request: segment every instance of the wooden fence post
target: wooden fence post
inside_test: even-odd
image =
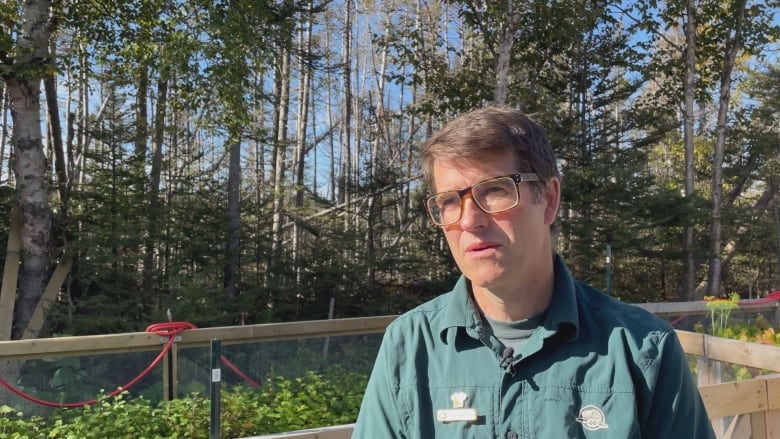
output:
[[[13,208],[11,212],[11,224],[9,229],[5,263],[0,291],[0,341],[11,340],[12,327],[17,287],[18,273],[20,261],[21,239],[21,219],[17,208]]]
[[[768,404],[767,411],[763,413],[764,417],[765,437],[768,439],[780,439],[780,377],[775,374],[766,379],[767,389],[767,396]]]

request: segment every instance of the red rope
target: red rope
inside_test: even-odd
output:
[[[197,329],[197,326],[191,323],[187,322],[174,321],[172,322],[156,323],[148,326],[145,332],[153,332],[159,336],[174,337],[185,330],[190,329]]]
[[[262,387],[257,382],[253,380],[245,374],[240,370],[231,362],[223,355],[221,357],[221,361],[236,374],[243,379],[253,387],[257,388]]]
[[[755,305],[761,305],[777,301],[780,301],[780,290],[768,294],[762,298],[754,299],[746,299],[740,300],[739,305],[746,305],[750,306]]]
[[[163,323],[155,323],[146,327],[146,332],[153,332],[162,337],[169,337],[162,350],[152,362],[139,374],[129,382],[123,386],[118,388],[106,396],[109,398],[113,398],[136,384],[159,364],[171,348],[176,340],[176,336],[180,333],[189,329],[196,329],[198,327],[188,322],[167,322]],[[98,401],[94,399],[87,401],[63,403],[43,400],[20,390],[14,387],[0,376],[0,385],[9,390],[16,395],[40,405],[48,407],[63,408],[76,408],[94,404]],[[260,387],[260,384],[250,378],[222,354],[221,359],[223,363],[245,381],[254,387]]]
[[[175,341],[175,337],[180,333],[189,329],[197,329],[196,325],[186,322],[166,322],[149,325],[146,329],[146,332],[152,332],[162,337],[169,337],[162,350],[152,362],[137,376],[125,385],[118,388],[107,395],[108,399],[114,397],[133,386],[150,372],[164,357],[168,352]],[[76,408],[97,403],[96,399],[81,402],[67,403],[62,403],[47,401],[26,393],[14,387],[0,376],[0,384],[7,389],[18,396],[43,406],[58,408]],[[244,380],[254,387],[259,389],[260,385],[245,374],[222,354],[221,360],[224,364]]]
[[[164,335],[170,332],[175,335],[181,332],[179,325],[183,322],[171,322],[169,323],[160,323],[151,325],[147,328],[147,332],[154,332],[161,335]],[[223,355],[221,355],[221,361],[229,368],[241,378],[255,388],[259,388],[260,385],[245,374],[236,366]],[[191,326],[185,329],[196,329],[196,326],[185,322],[184,323]]]
[[[162,350],[147,368],[124,386],[118,388],[107,395],[108,398],[114,397],[133,386],[151,371],[164,357],[170,349],[175,340],[175,336],[181,332],[188,329],[195,329],[196,326],[186,322],[170,322],[150,325],[146,331],[153,332],[158,335],[169,337],[169,338]],[[61,403],[44,400],[31,395],[13,387],[0,376],[0,384],[18,396],[44,406],[58,408],[76,408],[97,403],[96,399],[81,402],[69,403]]]

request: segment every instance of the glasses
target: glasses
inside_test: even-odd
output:
[[[518,173],[513,175],[501,176],[481,181],[463,189],[443,192],[433,195],[426,200],[426,207],[433,222],[439,226],[445,226],[457,223],[460,219],[462,214],[464,197],[470,194],[472,199],[478,208],[488,214],[496,214],[513,208],[519,204],[519,194],[518,185],[525,181],[540,181],[539,176],[535,173]]]

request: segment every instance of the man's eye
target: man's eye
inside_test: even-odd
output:
[[[488,198],[498,198],[507,196],[508,192],[507,188],[502,185],[491,185],[484,188],[481,192],[481,196]]]
[[[449,196],[445,197],[439,199],[437,203],[440,209],[440,210],[444,210],[453,208],[459,205],[459,197]]]

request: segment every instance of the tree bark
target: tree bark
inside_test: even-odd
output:
[[[309,1],[299,32],[300,53],[299,58],[299,68],[301,76],[298,99],[298,112],[296,132],[295,167],[295,208],[301,208],[304,204],[304,191],[305,183],[304,179],[305,163],[307,148],[307,128],[309,116],[309,97],[313,66],[308,58],[313,54],[312,45],[312,26],[313,18],[311,10],[313,2]],[[302,269],[300,260],[302,241],[302,229],[296,222],[293,228],[293,241],[292,246],[294,267],[296,274],[296,285],[300,283]]]
[[[151,167],[149,181],[147,224],[147,236],[145,244],[142,285],[146,289],[152,288],[155,282],[154,275],[155,270],[154,263],[155,246],[158,240],[159,232],[159,221],[161,204],[159,195],[160,191],[163,151],[162,153],[165,131],[165,117],[167,109],[168,93],[168,79],[161,79],[158,84],[157,99],[154,122],[154,138],[152,143],[151,160]]]
[[[277,258],[282,246],[282,221],[284,201],[284,185],[285,161],[288,138],[287,130],[290,100],[290,68],[291,58],[288,38],[284,38],[279,42],[280,64],[277,68],[275,82],[275,100],[277,104],[276,108],[274,132],[275,136],[273,151],[273,174],[272,178],[273,196],[272,235],[271,249],[269,253],[266,272],[268,277],[272,277],[275,270],[275,258]],[[269,296],[268,302],[273,303],[273,298]]]
[[[9,133],[8,124],[8,103],[7,88],[5,82],[1,82],[0,85],[0,111],[2,111],[2,125],[0,135],[0,170],[6,165],[2,161],[6,154],[5,148],[8,142],[8,131]],[[10,161],[10,158],[7,163],[9,176],[12,172]]]
[[[506,103],[508,92],[510,66],[512,51],[514,44],[514,38],[519,26],[521,17],[520,9],[514,0],[506,0],[506,20],[503,24],[499,34],[496,68],[496,87],[494,91],[494,103],[500,105]]]
[[[342,40],[342,84],[343,90],[341,135],[342,163],[340,181],[339,201],[348,205],[350,201],[353,189],[351,168],[352,158],[351,142],[352,128],[352,83],[351,79],[352,73],[352,16],[353,0],[347,0],[344,5],[346,10],[344,16],[344,26]],[[350,228],[350,215],[344,215],[344,231],[347,232]]]
[[[54,167],[56,175],[60,201],[62,208],[61,212],[64,218],[67,214],[67,209],[68,195],[67,191],[68,183],[68,178],[63,141],[62,140],[62,126],[59,114],[59,109],[57,103],[57,87],[55,74],[50,72],[45,75],[44,83],[47,107],[47,114],[50,128],[50,142],[53,150],[54,160]]]
[[[713,157],[712,196],[712,208],[710,238],[710,261],[708,273],[708,295],[720,295],[721,291],[722,247],[722,220],[721,216],[723,185],[723,165],[727,132],[727,118],[729,110],[732,80],[731,75],[736,61],[736,57],[742,46],[742,31],[745,15],[746,1],[735,2],[736,11],[734,37],[726,41],[723,68],[721,75],[715,145]]]
[[[695,174],[694,163],[694,91],[696,79],[696,0],[686,0],[686,7],[687,18],[685,25],[686,44],[685,53],[684,112],[683,116],[684,122],[684,194],[690,208],[695,192],[694,178]],[[694,293],[696,286],[696,274],[694,254],[694,228],[692,224],[686,224],[683,230],[683,243],[684,270],[682,282],[679,290],[678,297],[680,301],[689,301],[694,299]]]
[[[50,27],[50,2],[45,0],[30,0],[22,3],[20,30],[16,42],[20,56],[14,65],[6,69],[3,75],[9,91],[13,130],[11,142],[15,153],[13,168],[17,184],[16,191],[21,217],[21,238],[22,252],[18,286],[18,296],[16,306],[16,318],[12,334],[13,339],[21,337],[42,295],[49,276],[51,249],[51,212],[48,199],[47,168],[42,139],[41,124],[41,104],[40,99],[41,83],[46,67],[51,64],[49,49]]]
[[[239,260],[240,250],[240,198],[241,176],[241,145],[240,138],[237,136],[229,140],[230,149],[229,154],[228,185],[227,222],[226,259],[225,263],[224,284],[226,293],[228,297],[233,298],[238,297],[239,291],[239,272],[240,264]]]
[[[329,189],[328,193],[330,201],[335,205],[337,202],[337,168],[335,150],[336,150],[334,136],[330,135],[328,138],[329,156],[332,158],[328,161]],[[332,87],[327,87],[326,94],[326,121],[329,126],[333,127],[335,124],[333,113],[332,94]],[[325,73],[326,81],[329,84],[334,83],[332,69],[327,69]],[[325,43],[326,47],[330,47],[330,31],[328,30],[325,35]],[[332,61],[330,51],[326,51],[326,62],[329,66]]]

